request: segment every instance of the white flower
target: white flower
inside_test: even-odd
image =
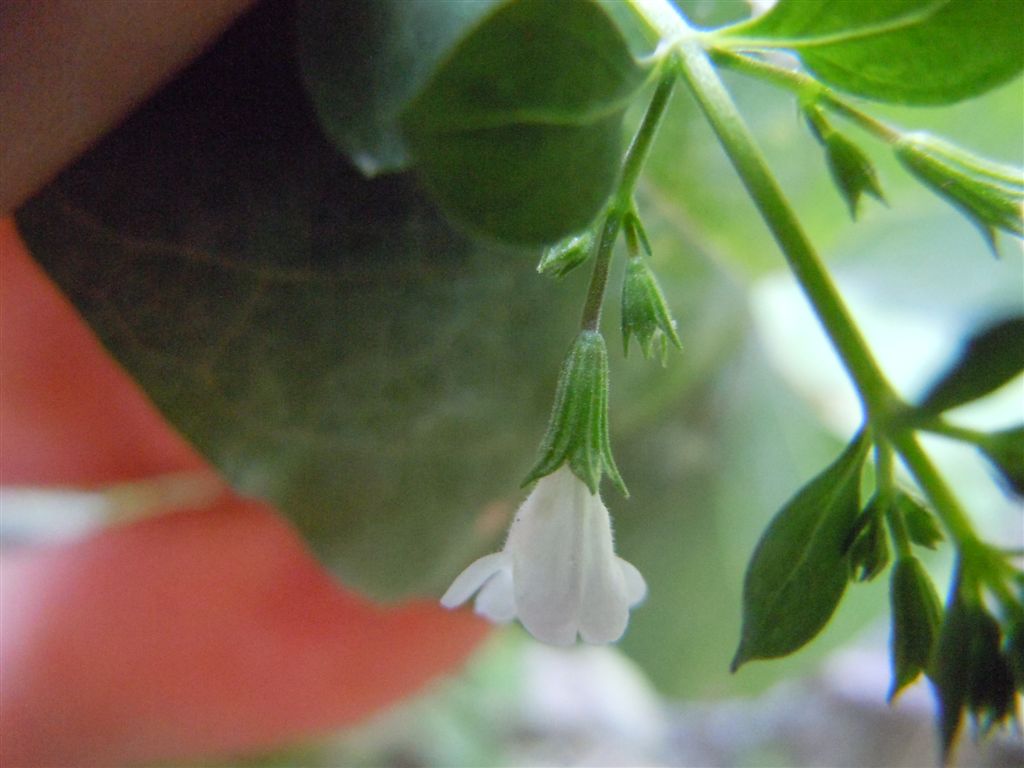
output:
[[[618,640],[625,631],[631,607],[643,600],[647,586],[637,568],[614,554],[609,510],[566,465],[555,472],[540,479],[515,516],[503,551],[479,558],[457,577],[440,602],[449,609],[462,604],[479,590],[475,605],[476,612],[498,623],[517,618],[536,639],[556,645],[571,645],[579,635],[587,643],[609,643]]]

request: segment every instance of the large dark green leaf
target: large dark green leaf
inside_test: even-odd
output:
[[[931,414],[936,414],[978,399],[996,390],[1024,371],[1024,316],[1016,316],[997,322],[981,330],[966,341],[958,357],[923,397],[919,410]]]
[[[399,126],[399,114],[424,85],[439,62],[469,28],[494,6],[498,0],[475,0],[471,2],[450,2],[395,0],[303,0],[298,4],[297,41],[302,74],[324,131],[367,176],[405,168],[411,162]]]
[[[848,577],[846,559],[849,540],[858,515],[860,476],[868,444],[862,435],[857,437],[836,461],[807,484],[777,513],[760,539],[746,572],[743,594],[743,625],[740,644],[732,664],[734,670],[746,661],[788,655],[811,640],[827,622],[844,592]]]
[[[423,178],[445,208],[472,228],[506,241],[549,244],[588,225],[611,192],[621,159],[621,117],[645,78],[645,70],[634,61],[626,39],[600,6],[585,0],[519,0],[500,6],[469,33],[445,59],[403,115],[406,138]]]
[[[243,492],[270,499],[292,520],[322,558],[348,583],[381,594],[437,590],[479,549],[501,535],[503,502],[514,500],[546,422],[558,365],[577,325],[579,282],[559,285],[535,275],[536,254],[482,247],[455,233],[407,176],[367,181],[335,152],[316,126],[290,58],[287,5],[271,3],[20,211],[17,218],[31,250],[84,315],[102,341],[176,427]],[[474,528],[474,521],[490,504],[492,525]]]
[[[873,99],[916,104],[945,104],[976,96],[1012,78],[1024,68],[1024,3],[1019,0],[850,0],[782,0],[764,16],[732,28],[728,34],[753,46],[783,47],[795,51],[809,70],[831,86]]]

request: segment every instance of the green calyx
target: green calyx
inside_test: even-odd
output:
[[[608,361],[606,345],[603,336],[598,331],[584,330],[579,333],[564,361],[559,375],[554,404],[548,428],[540,448],[538,460],[523,482],[524,486],[554,472],[567,462],[571,469],[587,486],[593,495],[598,493],[601,478],[604,473],[626,497],[628,492],[616,466],[611,451],[608,424]]]
[[[918,559],[906,555],[897,561],[891,574],[890,595],[892,614],[891,654],[893,673],[892,685],[888,697],[890,701],[905,687],[911,683],[923,672],[928,672],[935,650],[942,618],[942,608],[933,584]]]
[[[986,733],[995,726],[1015,719],[1017,708],[1016,692],[1021,686],[1018,653],[1021,627],[1024,622],[1024,606],[1013,598],[997,600],[1000,607],[995,616],[988,608],[981,591],[982,581],[961,563],[940,633],[934,658],[929,673],[938,695],[944,755],[948,758],[965,712],[970,714],[982,733]]]
[[[992,250],[996,253],[995,230],[1001,230],[1018,237],[1024,237],[1024,221],[1021,216],[1024,203],[1024,177],[1018,169],[1002,166],[974,156],[924,133],[911,133],[903,136],[894,146],[896,156],[908,171],[937,194],[947,200],[978,227]]]
[[[806,104],[803,111],[813,134],[824,150],[827,164],[833,181],[847,203],[852,218],[856,219],[858,205],[862,194],[866,193],[884,203],[884,198],[874,166],[860,147],[832,127],[818,107],[812,104]]]
[[[656,277],[644,259],[642,253],[651,254],[649,242],[638,217],[633,212],[624,220],[624,233],[630,256],[627,262],[622,291],[621,324],[624,352],[627,356],[631,336],[635,335],[645,358],[650,358],[654,345],[658,344],[662,365],[666,362],[667,346],[670,341],[678,350],[683,348],[676,331],[676,322],[671,316]]]

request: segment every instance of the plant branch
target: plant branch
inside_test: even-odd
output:
[[[818,256],[799,224],[793,211],[778,185],[752,135],[710,62],[708,55],[696,40],[684,39],[678,45],[682,74],[728,156],[780,247],[788,263],[858,392],[868,421],[883,440],[890,440],[923,490],[929,497],[962,556],[973,561],[983,558],[986,547],[977,537],[969,520],[956,499],[919,445],[913,432],[893,418],[903,406],[882,373]]]
[[[669,56],[662,64],[662,73],[648,108],[624,158],[622,174],[601,228],[595,260],[581,321],[581,328],[585,330],[598,330],[613,249],[625,215],[633,209],[633,196],[637,182],[649,155],[657,129],[668,105],[678,74],[673,58]]]
[[[885,423],[896,397],[873,357],[834,285],[785,198],[754,139],[710,62],[707,54],[695,39],[679,42],[681,72],[746,188],[767,224],[838,355],[855,385],[867,415],[876,423]]]
[[[752,76],[781,87],[794,93],[802,100],[807,100],[825,107],[847,119],[877,138],[891,145],[901,139],[901,132],[858,109],[817,80],[798,71],[778,66],[754,57],[713,48],[710,54],[715,63],[746,75]]]

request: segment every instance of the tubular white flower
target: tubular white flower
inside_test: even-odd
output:
[[[515,515],[503,550],[477,559],[457,577],[440,602],[449,609],[462,604],[479,591],[475,605],[476,612],[497,623],[517,618],[536,639],[555,645],[571,645],[579,635],[587,643],[609,643],[618,640],[625,631],[631,607],[643,600],[647,586],[637,568],[614,554],[610,519],[606,506],[566,465],[541,479]]]

